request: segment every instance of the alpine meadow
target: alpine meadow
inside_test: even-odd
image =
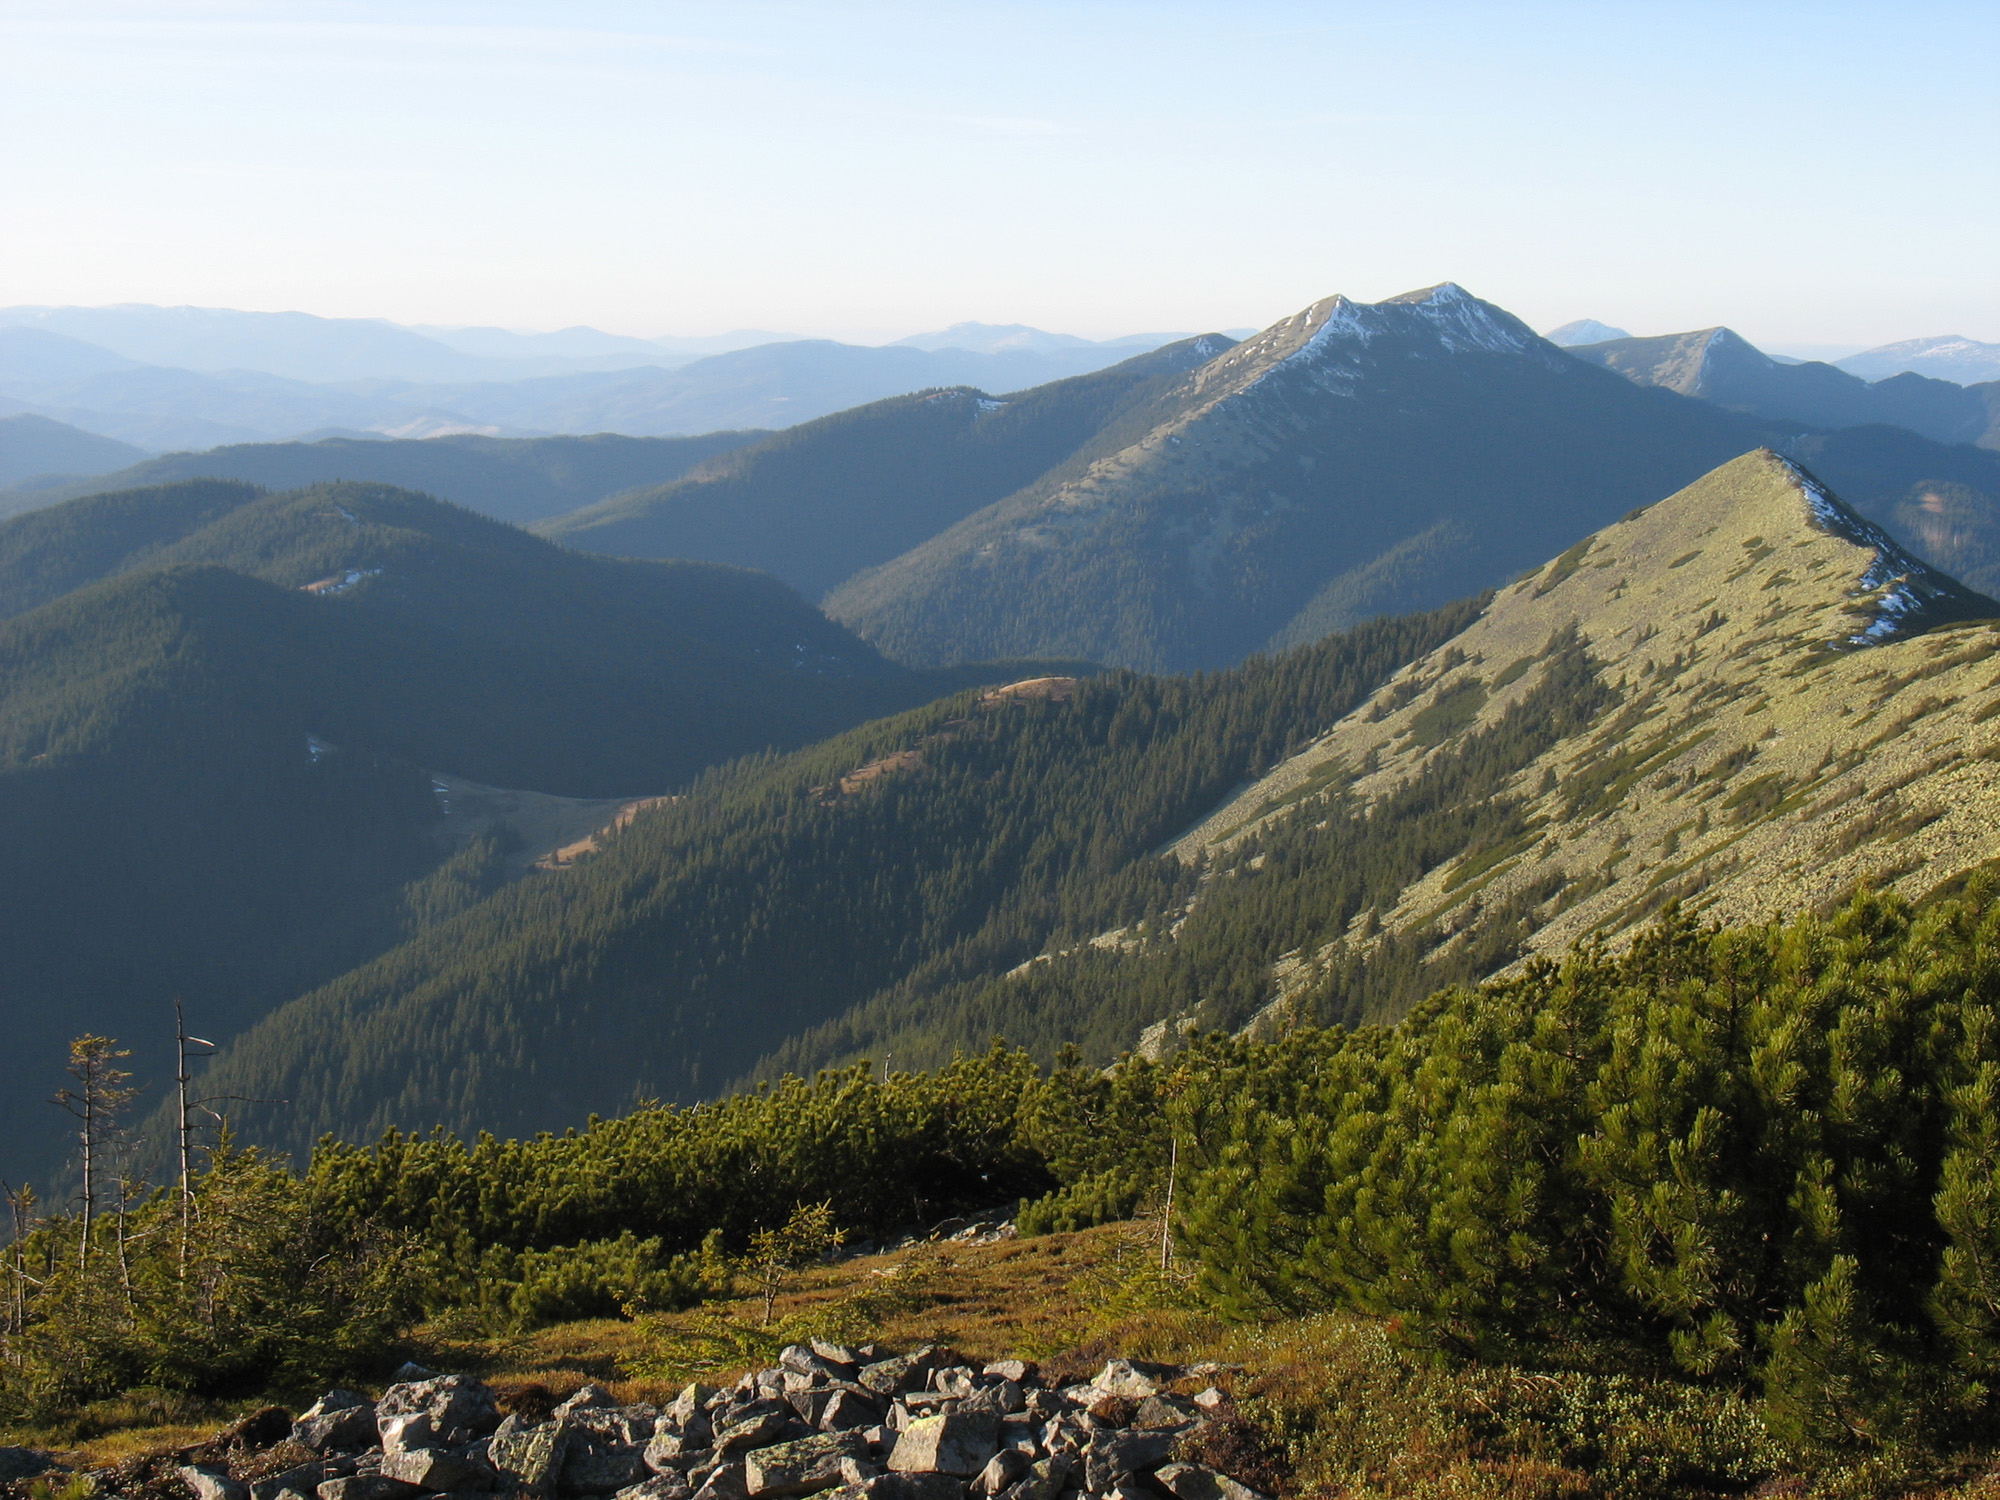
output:
[[[1911,9],[1245,6],[558,6],[123,10],[86,0],[3,16],[0,406],[0,1500],[2000,1500],[2000,317],[1992,94],[1957,83],[2000,25],[1962,0]]]

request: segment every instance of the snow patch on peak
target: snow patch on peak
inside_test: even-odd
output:
[[[1940,602],[1961,603],[1969,593],[1948,576],[1940,574],[1903,549],[1884,529],[1863,518],[1829,493],[1812,475],[1788,458],[1778,458],[1801,493],[1816,528],[1874,552],[1874,557],[1858,582],[1852,597],[1863,602],[1865,623],[1844,642],[1851,647],[1867,647],[1894,640],[1907,631],[1926,627],[1934,613],[1932,606]]]

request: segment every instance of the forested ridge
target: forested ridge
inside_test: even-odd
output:
[[[45,1161],[55,1142],[28,1070],[77,1023],[136,1038],[146,1079],[157,1085],[172,997],[186,996],[219,1038],[412,934],[417,919],[489,892],[500,880],[496,848],[464,849],[430,773],[572,797],[661,795],[750,750],[796,746],[973,683],[1022,674],[1006,665],[928,676],[892,666],[770,577],[707,564],[617,561],[571,553],[455,506],[383,486],[343,485],[272,495],[238,483],[194,482],[72,501],[0,525],[0,668],[0,831],[17,855],[1,878],[0,981],[19,1001],[17,1042],[0,1057],[0,1118],[8,1172]]]
[[[1213,675],[1168,679],[1115,674],[1006,694],[965,694],[784,757],[711,773],[679,802],[649,812],[590,864],[507,890],[276,1014],[235,1045],[216,1070],[235,1092],[290,1101],[242,1116],[254,1138],[301,1147],[324,1130],[365,1133],[389,1124],[532,1129],[648,1096],[689,1100],[725,1089],[777,1041],[831,1019],[893,985],[935,986],[1030,959],[1047,945],[1142,919],[1190,892],[1188,872],[1153,852],[1232,788],[1318,733],[1402,665],[1465,627],[1479,607],[1474,601],[1422,616],[1380,621],[1310,647]]]

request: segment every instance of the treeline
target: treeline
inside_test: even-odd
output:
[[[1508,981],[1440,992],[1397,1028],[1300,1028],[1268,1044],[1212,1033],[1166,1063],[1048,1069],[1002,1047],[925,1075],[852,1068],[684,1109],[658,1106],[530,1141],[389,1135],[369,1148],[325,1142],[302,1173],[226,1149],[191,1187],[99,1208],[87,1245],[76,1215],[39,1222],[16,1244],[0,1392],[16,1413],[146,1380],[214,1390],[259,1368],[326,1376],[422,1312],[462,1306],[517,1320],[690,1303],[715,1289],[708,1268],[819,1202],[851,1236],[869,1236],[1024,1197],[1023,1229],[1077,1228],[1160,1199],[1174,1172],[1173,1236],[1210,1309],[1246,1321],[1344,1309],[1384,1318],[1399,1340],[1449,1361],[1612,1374],[1757,1395],[1772,1431],[1815,1452],[1945,1451],[1994,1438],[2000,1316],[2000,886],[1985,872],[1925,910],[1866,894],[1832,918],[1717,932],[1672,911],[1621,955],[1588,946]]]

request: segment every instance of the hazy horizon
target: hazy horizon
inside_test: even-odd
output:
[[[873,344],[967,320],[1027,325],[1099,340],[1154,329],[1263,326],[1335,291],[1368,301],[1450,279],[1543,328],[1585,316],[1648,332],[1727,324],[1765,347],[1863,346],[1942,333],[2000,342],[2000,184],[1964,169],[2000,136],[2000,99],[1955,79],[2000,42],[2000,14],[1973,5],[1527,6],[1186,5],[622,4],[155,4],[17,0],[0,20],[0,119],[15,148],[0,163],[0,285],[12,305],[190,304],[447,325],[695,336],[748,327]]]

